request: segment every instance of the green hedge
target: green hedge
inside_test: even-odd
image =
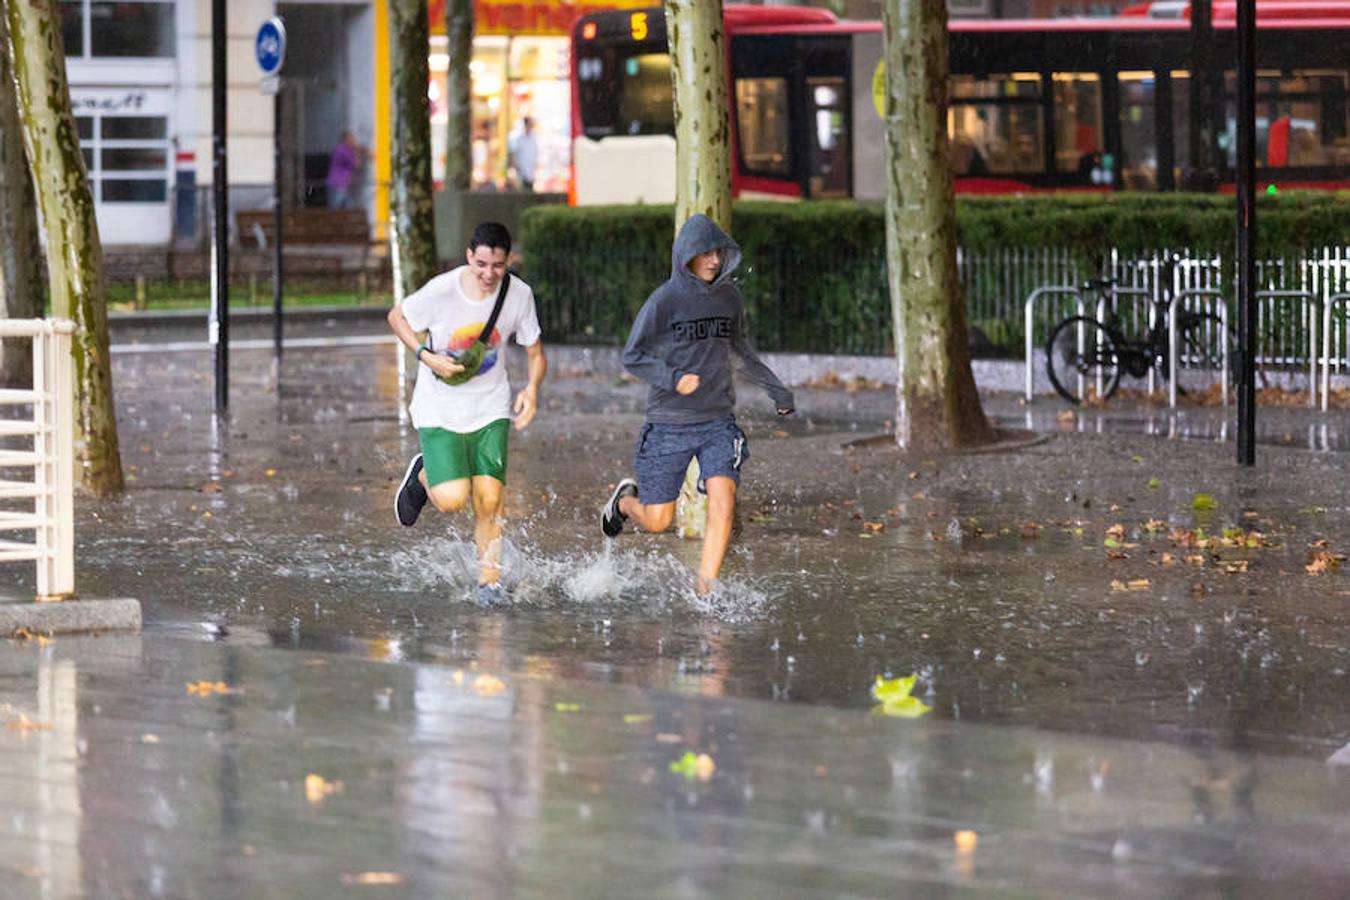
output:
[[[884,265],[884,224],[881,206],[847,201],[780,203],[747,201],[734,204],[732,233],[745,251],[738,277],[756,343],[763,350],[878,354],[890,352],[890,316]],[[674,210],[668,206],[615,206],[611,207],[537,207],[524,212],[521,243],[527,250],[523,271],[540,300],[541,323],[551,341],[622,343],[639,305],[669,273]],[[966,255],[1012,250],[1060,249],[1085,272],[1099,271],[1110,248],[1129,255],[1173,248],[1208,253],[1233,247],[1236,213],[1231,195],[1129,194],[959,198],[957,205],[958,241]],[[1259,253],[1266,257],[1294,257],[1311,247],[1350,246],[1350,193],[1288,192],[1277,196],[1262,196],[1258,201]],[[1017,314],[1033,280],[1045,278],[1029,271],[1025,278],[1001,284],[967,283],[969,314],[1002,352],[1019,352],[1022,326]]]

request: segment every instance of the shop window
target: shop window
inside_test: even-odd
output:
[[[735,83],[740,149],[747,173],[775,177],[789,177],[791,169],[789,135],[788,87],[786,78],[738,78]]]
[[[171,58],[175,56],[175,3],[161,0],[63,0],[60,6],[66,57]]]
[[[76,117],[82,152],[94,195],[101,203],[163,203],[167,200],[170,154],[166,117],[96,115]]]
[[[61,18],[64,53],[69,57],[83,57],[85,53],[84,30],[84,11],[85,3],[81,0],[64,0],[60,4],[60,14]]]
[[[151,180],[145,179],[107,179],[102,182],[101,200],[105,203],[164,203],[167,198],[166,183],[160,179]]]

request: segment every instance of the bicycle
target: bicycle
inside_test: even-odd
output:
[[[1153,301],[1149,326],[1142,337],[1135,339],[1123,333],[1116,311],[1116,283],[1114,279],[1091,279],[1080,286],[1084,294],[1102,298],[1103,319],[1085,315],[1070,316],[1060,321],[1052,330],[1046,344],[1047,373],[1056,392],[1071,403],[1078,404],[1086,400],[1107,400],[1116,392],[1123,372],[1135,378],[1144,378],[1156,366],[1165,382],[1169,376],[1168,300],[1161,298]],[[1180,358],[1199,368],[1220,370],[1222,361],[1218,337],[1225,325],[1216,314],[1182,310],[1178,324]],[[1237,342],[1229,329],[1229,357]]]

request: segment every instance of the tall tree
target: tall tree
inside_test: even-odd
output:
[[[0,318],[33,318],[41,315],[43,295],[36,203],[21,134],[22,127],[8,49],[7,16],[0,15]],[[0,387],[17,387],[31,383],[31,342],[13,340],[0,343]]]
[[[964,305],[956,262],[955,208],[946,131],[948,62],[947,13],[944,0],[887,0],[883,5],[886,82],[886,130],[888,185],[886,209],[887,266],[898,367],[896,437],[901,448],[940,448],[976,445],[993,441],[995,434],[982,409],[971,369]]]
[[[392,95],[391,99],[393,179],[391,204],[398,259],[394,260],[404,296],[419,288],[435,274],[436,260],[431,163],[430,114],[427,92],[428,79],[429,17],[427,0],[389,0],[389,13]]]
[[[690,216],[702,212],[731,233],[731,181],[730,140],[723,5],[721,0],[664,0],[665,23],[671,62],[676,148],[676,186],[674,227],[676,231]],[[702,538],[707,524],[707,498],[696,490],[699,473],[697,460],[691,462],[677,503],[676,530],[683,537]]]
[[[471,85],[470,63],[472,54],[472,43],[475,24],[473,0],[446,0],[445,25],[448,42],[449,67],[447,73],[447,91],[446,156],[444,174],[444,188],[449,191],[470,189],[472,167],[471,146],[472,134]]]
[[[665,0],[666,30],[671,59],[676,147],[675,229],[693,214],[703,213],[731,232],[731,178],[729,112],[726,70],[726,46],[722,0]]]
[[[49,289],[54,316],[72,319],[77,326],[72,345],[75,366],[76,456],[81,487],[97,496],[119,495],[124,487],[115,416],[103,260],[92,195],[70,101],[57,0],[26,0],[4,3],[9,29],[9,42],[28,161],[32,170],[46,238]]]

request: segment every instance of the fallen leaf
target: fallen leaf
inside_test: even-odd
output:
[[[1217,508],[1217,504],[1213,497],[1205,492],[1195,494],[1191,505],[1193,510],[1201,511],[1206,510],[1213,510]]]
[[[666,732],[655,734],[655,740],[660,743],[683,743],[683,737],[677,734]]]
[[[1248,572],[1249,560],[1238,560],[1224,564],[1223,571],[1227,574],[1243,574]]]
[[[264,471],[264,475],[267,477],[273,477],[277,474],[277,470],[273,468],[269,468]]]
[[[884,531],[886,527],[885,521],[864,521],[863,526],[864,530],[871,533],[878,533]]]
[[[145,744],[157,744],[160,742],[160,738],[156,735],[152,733],[146,733],[141,736],[141,742]]]
[[[312,804],[319,804],[327,797],[333,794],[342,792],[344,788],[342,781],[329,782],[320,775],[310,773],[305,780],[305,792],[307,801]]]
[[[1150,519],[1143,525],[1144,531],[1151,533],[1156,533],[1166,530],[1167,525],[1164,521],[1157,519]]]
[[[392,872],[379,872],[371,871],[354,874],[345,873],[340,877],[343,884],[353,885],[373,886],[380,885],[394,885],[401,884],[404,879],[400,873]]]
[[[198,487],[199,492],[207,494],[212,494],[219,493],[222,489],[222,485],[217,482],[207,482]]]
[[[43,731],[51,731],[52,725],[48,723],[30,719],[25,715],[20,713],[18,719],[6,722],[6,729],[18,732]]]
[[[623,718],[624,724],[641,724],[651,721],[653,717],[649,714],[625,714]]]
[[[973,853],[976,848],[978,840],[978,836],[976,832],[972,830],[959,830],[954,833],[953,837],[956,850],[958,853],[967,854]]]
[[[560,702],[555,704],[555,711],[562,713],[572,713],[579,712],[581,708],[579,703],[572,703]]]
[[[227,694],[238,693],[237,689],[231,688],[223,682],[219,681],[212,682],[203,680],[185,685],[188,695],[196,695],[204,697],[215,693],[222,694]]]
[[[705,753],[695,754],[691,751],[687,751],[679,760],[671,762],[669,768],[671,772],[682,775],[689,780],[709,781],[715,772],[716,766],[715,762],[711,756]]]
[[[475,693],[482,697],[490,697],[501,693],[506,690],[506,684],[500,679],[488,674],[480,674],[474,681],[472,687]]]
[[[1123,541],[1126,534],[1126,530],[1123,524],[1117,523],[1110,526],[1106,531],[1107,538],[1114,538],[1119,541]]]
[[[1076,416],[1073,410],[1065,410],[1057,415],[1056,419],[1059,424],[1072,424],[1076,421]]]
[[[917,681],[917,676],[913,675],[901,678],[887,680],[878,674],[871,690],[872,697],[879,701],[873,712],[888,716],[904,718],[916,718],[930,711],[931,707],[910,695]]]
[[[1161,484],[1160,478],[1154,477],[1149,479],[1146,486],[1150,489],[1157,489]]]

